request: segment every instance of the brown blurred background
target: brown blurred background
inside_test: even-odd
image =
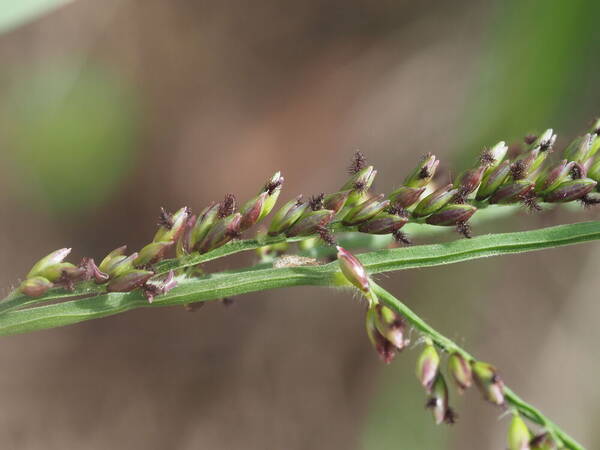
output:
[[[600,3],[583,0],[435,1],[236,1],[80,0],[18,24],[7,21],[11,1],[0,7],[0,267],[0,284],[5,295],[37,258],[59,247],[73,246],[75,256],[101,256],[123,242],[135,250],[151,239],[159,207],[191,206],[195,211],[229,191],[248,199],[274,171],[281,169],[287,179],[282,198],[335,190],[345,181],[345,168],[353,151],[359,147],[380,170],[376,189],[390,192],[424,152],[435,151],[450,174],[469,165],[483,146],[504,139],[511,142],[550,125],[558,130],[561,145],[585,129],[600,109],[597,79]],[[461,419],[453,428],[433,427],[413,371],[417,351],[405,352],[390,366],[382,367],[364,335],[363,308],[349,293],[313,288],[298,288],[242,296],[229,309],[216,302],[191,314],[180,308],[139,311],[73,326],[0,340],[0,447],[8,449],[402,449],[503,449],[506,420],[473,391],[454,401]],[[388,275],[381,281],[442,332],[500,367],[506,382],[590,448],[600,448],[598,370],[597,277],[600,249],[589,245]],[[476,232],[525,229],[598,217],[596,212],[557,212],[535,216],[524,214],[477,228]]]

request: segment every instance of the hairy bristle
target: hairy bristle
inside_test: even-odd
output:
[[[323,192],[319,194],[311,197],[309,201],[309,205],[312,210],[315,211],[323,209],[324,205],[323,202],[325,194]]]
[[[437,402],[438,402],[436,398],[428,398],[425,404],[425,408],[430,409],[430,408],[434,408],[437,404]]]
[[[407,218],[407,219],[411,217],[411,214],[408,209],[404,208],[398,208],[397,212],[395,213],[400,217]]]
[[[420,171],[419,172],[418,177],[421,179],[429,178],[431,175],[431,173],[427,167],[422,167]]]
[[[488,149],[485,149],[481,155],[480,154],[479,162],[481,165],[486,167],[491,165],[495,163],[496,161],[494,157],[492,152]]]
[[[428,178],[432,176],[432,174],[427,166],[423,166],[420,170],[418,174],[418,178],[423,179],[424,179]],[[422,156],[421,162],[424,163],[428,161],[432,156],[432,152],[429,152]]]
[[[458,189],[458,191],[454,196],[452,200],[452,203],[458,204],[462,204],[466,203],[468,194],[470,193],[468,189],[462,186]]]
[[[406,245],[412,245],[412,242],[408,236],[403,232],[399,230],[395,230],[392,234],[396,242],[399,243]]]
[[[400,209],[396,204],[390,204],[386,209],[385,207],[385,212],[395,215],[398,214],[398,213]]]
[[[351,162],[350,166],[348,168],[348,172],[353,175],[359,172],[366,167],[366,158],[362,152],[357,150],[354,155]]]
[[[471,238],[472,236],[472,229],[470,225],[466,222],[458,222],[456,226],[456,229],[458,233],[462,235],[466,238]]]
[[[409,213],[406,209],[401,207],[397,204],[390,204],[385,210],[387,213],[395,215],[402,217],[409,217]]]
[[[323,226],[319,226],[316,230],[317,233],[320,237],[323,242],[330,246],[335,246],[336,244],[336,240],[334,234],[327,227]]]
[[[234,195],[230,193],[225,196],[224,200],[220,204],[218,214],[219,218],[223,218],[228,216],[234,213],[236,208],[236,199]]]
[[[270,181],[265,185],[264,190],[269,194],[267,195],[272,195],[275,190],[282,185],[283,181],[283,177],[279,177],[275,182]]]
[[[510,165],[510,170],[511,174],[514,180],[519,180],[524,178],[525,176],[525,165],[523,161],[519,160]]]
[[[582,197],[578,200],[583,204],[584,207],[589,208],[597,205],[600,204],[600,198],[592,197],[590,195],[586,195]]]
[[[163,227],[170,230],[173,226],[173,220],[172,215],[165,210],[164,207],[161,207],[158,221],[158,225],[159,227]]]
[[[542,207],[539,204],[537,198],[533,192],[529,191],[521,197],[521,203],[526,207],[529,212],[538,212],[542,211]]]
[[[356,181],[354,184],[354,190],[358,191],[359,192],[363,192],[366,190],[367,186],[365,182],[361,181]]]
[[[162,293],[161,288],[153,284],[145,283],[142,287],[142,292],[148,301],[148,302],[152,303],[154,298]]]
[[[570,171],[570,175],[572,179],[579,179],[583,177],[583,173],[584,169],[581,165],[576,163],[572,167]]]
[[[444,417],[444,423],[451,425],[455,424],[458,418],[458,415],[452,408],[448,407],[445,412]]]

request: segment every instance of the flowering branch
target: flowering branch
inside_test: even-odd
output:
[[[188,278],[182,275],[177,278],[178,284],[175,288],[155,299],[154,303],[148,303],[141,292],[137,290],[125,293],[107,292],[105,286],[90,282],[80,283],[72,292],[61,288],[53,288],[42,297],[34,298],[15,292],[0,303],[0,335],[10,335],[71,324],[115,314],[140,307],[170,306],[218,299],[247,293],[301,285],[336,285],[339,269],[336,263],[313,265],[294,265],[293,260],[285,266],[279,266],[276,259],[274,264],[263,264],[250,268]],[[575,244],[600,239],[600,220],[544,228],[530,231],[484,235],[468,240],[461,239],[441,244],[423,245],[375,251],[357,256],[369,273],[373,274],[456,263],[492,256],[514,254]],[[257,240],[245,240],[230,243],[219,249],[206,254],[205,262],[221,256],[261,248]],[[189,261],[168,260],[164,262],[163,271],[188,268]],[[86,297],[59,303],[45,303],[85,296]],[[45,304],[41,306],[29,307],[35,304]]]
[[[86,257],[77,265],[64,261],[71,249],[61,248],[36,262],[16,291],[0,302],[0,336],[60,326],[111,315],[141,307],[171,306],[211,300],[258,291],[300,285],[341,286],[351,283],[368,298],[367,334],[386,363],[407,345],[404,332],[405,321],[425,335],[426,345],[418,364],[418,376],[429,397],[426,405],[432,410],[436,423],[452,423],[456,417],[448,404],[448,386],[439,368],[440,360],[436,348],[450,353],[449,370],[460,391],[468,388],[473,380],[491,403],[514,408],[508,439],[510,450],[552,448],[559,444],[573,449],[583,448],[549,420],[506,388],[492,365],[478,361],[437,332],[369,278],[376,273],[454,263],[482,257],[518,253],[600,239],[600,222],[577,223],[519,233],[494,234],[472,238],[472,223],[523,206],[534,213],[556,204],[578,202],[587,207],[600,203],[600,156],[600,119],[582,136],[574,140],[564,151],[562,160],[548,164],[548,158],[557,137],[550,128],[538,136],[527,136],[524,146],[508,147],[503,141],[483,151],[474,167],[464,171],[450,184],[435,178],[440,160],[428,153],[395,191],[387,195],[370,192],[377,172],[358,151],[349,167],[350,177],[338,192],[314,195],[306,202],[301,195],[288,201],[274,213],[268,229],[259,232],[254,239],[240,240],[242,234],[263,220],[275,206],[285,180],[277,171],[254,197],[238,208],[236,197],[228,193],[222,201],[209,204],[196,216],[186,206],[171,214],[162,209],[154,239],[137,252],[126,255],[126,246],[118,247],[97,263]],[[252,249],[258,253],[261,262],[254,267],[208,275],[203,270],[202,263]],[[466,239],[442,244],[392,248],[412,243],[406,231],[453,227]],[[546,432],[532,438],[521,415],[542,426]],[[321,264],[314,256],[333,256],[337,247],[339,263]],[[356,258],[338,243],[350,249],[380,249]],[[285,253],[297,243],[299,255]]]
[[[439,348],[450,355],[458,355],[467,361],[476,361],[476,359],[450,339],[442,335],[430,326],[398,299],[380,286],[372,282],[372,289],[384,305],[402,316],[416,329],[429,338]],[[540,426],[554,439],[555,443],[563,447],[574,450],[584,450],[584,447],[566,433],[549,419],[540,411],[525,401],[507,386],[503,385],[503,397],[505,401],[502,406],[514,409],[522,415]],[[527,439],[527,445],[530,445],[530,439]],[[453,367],[449,365],[450,371]],[[529,446],[520,448],[531,448]],[[540,447],[543,448],[553,448],[551,447]]]

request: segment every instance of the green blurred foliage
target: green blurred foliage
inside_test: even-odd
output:
[[[0,33],[8,32],[22,25],[39,17],[52,10],[69,2],[71,0],[3,0],[0,4]]]
[[[57,68],[47,66],[24,77],[8,92],[3,121],[7,127],[5,134],[6,155],[14,168],[16,193],[21,195],[33,207],[41,207],[56,213],[81,213],[96,207],[117,191],[131,166],[135,140],[137,116],[135,98],[130,90],[125,88],[122,80],[97,67],[89,67],[79,70],[69,65],[62,65]]]
[[[597,18],[600,14],[600,3],[587,0],[548,0],[541,2],[537,0],[497,1],[489,19],[489,37],[483,46],[478,66],[471,77],[473,81],[464,117],[457,155],[461,156],[466,165],[484,145],[491,145],[500,140],[510,141],[521,137],[530,132],[539,132],[548,127],[556,127],[560,124],[562,133],[572,127],[582,133],[581,124],[590,121],[597,113],[599,95],[595,85],[596,74],[600,67],[597,53],[600,40],[600,28],[597,23]]]

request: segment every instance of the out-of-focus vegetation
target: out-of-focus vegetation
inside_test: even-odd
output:
[[[466,75],[472,80],[467,106],[463,114],[461,137],[458,148],[463,157],[471,157],[479,148],[497,141],[518,139],[527,132],[539,132],[553,124],[565,124],[565,130],[571,130],[590,120],[589,111],[597,107],[597,73],[600,68],[600,61],[597,57],[600,32],[596,18],[600,15],[600,3],[585,0],[561,1],[512,0],[494,2],[494,7],[486,19],[489,36],[482,46],[480,59],[474,73]]]
[[[123,178],[131,168],[137,114],[134,96],[121,79],[98,67],[46,63],[36,70],[24,70],[4,102],[3,114],[5,127],[4,134],[5,144],[12,150],[5,155],[14,170],[12,179],[15,190],[24,202],[52,213],[70,213],[89,210],[96,207],[121,188]]]
[[[0,6],[0,33],[6,32],[37,18],[73,0],[3,0]]]

